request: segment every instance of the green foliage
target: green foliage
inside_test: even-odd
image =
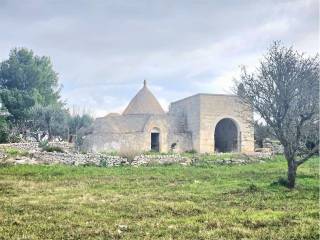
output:
[[[39,104],[46,105],[55,103],[59,100],[58,77],[57,73],[53,70],[51,60],[47,57],[42,57],[34,55],[32,51],[25,48],[15,48],[10,51],[9,59],[2,62],[0,66],[0,83],[1,87],[10,90],[18,90],[29,94],[34,101]]]
[[[49,139],[50,141],[53,136],[61,136],[65,138],[67,133],[67,125],[68,113],[61,104],[54,104],[45,106],[36,105],[31,108],[29,112],[32,118],[32,122],[31,126],[34,132],[40,131],[48,133]]]
[[[48,152],[57,152],[64,153],[64,151],[61,147],[57,146],[45,145],[47,146],[42,147],[42,150]]]
[[[184,152],[187,154],[195,154],[198,152],[194,149],[190,150]]]
[[[38,145],[40,149],[41,147],[42,151],[51,152],[59,152],[63,153],[64,151],[61,147],[57,146],[53,146],[48,144],[50,143],[46,140],[44,141],[40,141]]]
[[[78,148],[80,148],[83,144],[83,138],[86,134],[87,129],[89,129],[89,128],[93,122],[93,118],[89,115],[87,114],[79,115],[81,114],[77,114],[73,116],[71,116],[69,117],[68,124],[69,130],[69,134],[76,137],[75,139],[75,143]]]
[[[38,144],[39,149],[40,148],[44,148],[48,146],[49,144],[50,143],[46,140],[42,141],[41,140]]]
[[[4,117],[0,117],[0,143],[4,143],[8,142],[9,134],[10,132],[8,124],[5,118]]]
[[[74,134],[74,135],[78,134],[78,133],[81,128],[85,128],[89,127],[92,123],[93,122],[93,118],[90,115],[86,114],[81,115],[77,114],[75,115],[70,117],[68,123],[69,128],[70,130],[70,134]]]
[[[258,192],[259,191],[259,187],[258,186],[254,184],[250,184],[247,189],[249,193],[250,192]]]
[[[271,184],[272,186],[277,185],[287,187],[288,186],[288,182],[286,178],[282,177],[279,177],[277,181],[275,181],[272,183]]]
[[[5,154],[9,156],[10,157],[24,156],[28,156],[30,154],[26,151],[24,151],[17,148],[9,147],[11,148],[5,148],[4,150]]]
[[[268,125],[255,121],[254,126],[254,138],[256,143],[259,147],[263,147],[263,140],[267,138],[271,138],[270,139],[274,138],[274,134],[272,134],[272,130]]]
[[[41,57],[36,55],[30,50],[23,48],[16,48],[11,50],[10,54],[8,59],[0,63],[0,97],[3,103],[11,115],[8,117],[12,131],[15,132],[14,136],[18,136],[20,133],[25,134],[27,129],[39,142],[39,136],[45,136],[47,133],[50,139],[55,136],[66,139],[70,127],[70,135],[81,135],[77,140],[81,145],[82,137],[81,133],[78,133],[81,128],[86,128],[92,123],[93,119],[88,115],[82,115],[70,116],[70,113],[66,110],[64,105],[60,100],[60,89],[58,83],[58,75],[54,70],[50,58],[43,56]]]
[[[6,89],[5,86],[1,86],[0,96],[4,104],[10,113],[11,114],[9,118],[13,123],[23,122],[23,121],[27,120],[29,116],[28,112],[31,107],[36,103],[35,99],[30,95],[30,93],[24,90],[14,89]]]
[[[267,239],[279,240],[319,239],[319,159],[314,159],[300,167],[298,174],[296,189],[290,190],[280,185],[270,185],[273,180],[286,175],[286,163],[281,156],[263,164],[256,164],[236,166],[218,166],[207,168],[175,166],[127,167],[108,168],[52,165],[53,166],[23,165],[0,168],[0,212],[2,219],[0,226],[0,236],[4,239],[20,239],[24,236],[33,239],[182,239]]]
[[[53,70],[51,60],[47,57],[43,57],[37,56],[30,50],[23,48],[15,48],[10,51],[9,59],[0,63],[0,96],[3,103],[11,115],[8,118],[12,125],[12,128],[18,129],[18,132],[23,133],[29,128],[30,120],[34,119],[30,114],[30,109],[35,105],[47,106],[59,104],[60,101],[58,81],[58,74]]]
[[[107,160],[103,157],[100,158],[99,166],[102,167],[107,167],[108,165]]]
[[[11,131],[9,134],[8,138],[8,142],[13,143],[17,143],[22,141],[22,139],[20,135],[20,134],[15,131],[12,131],[12,128]]]

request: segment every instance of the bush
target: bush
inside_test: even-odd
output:
[[[271,186],[282,186],[286,187],[288,186],[288,182],[286,178],[282,177],[279,177],[278,180],[271,183]]]
[[[100,160],[99,165],[101,167],[107,167],[108,163],[107,165],[107,160],[106,159],[102,157]]]
[[[6,121],[3,117],[0,117],[0,143],[4,143],[8,142],[9,138],[9,131],[10,133],[8,125]]]
[[[50,143],[46,140],[43,141],[39,142],[38,146],[43,150],[41,151],[52,152],[58,152],[63,153],[66,151],[62,150],[64,149],[58,146],[52,146],[48,144]]]
[[[196,154],[198,152],[194,149],[186,151],[185,152],[185,153],[190,154]]]
[[[11,157],[22,156],[27,156],[30,154],[27,151],[21,150],[17,148],[5,148],[4,151],[7,155]]]
[[[61,147],[57,146],[50,146],[48,145],[44,147],[43,146],[42,150],[48,152],[57,152],[64,153],[64,151]]]
[[[48,141],[46,140],[42,141],[40,141],[38,145],[40,149],[41,148],[42,149],[48,146]]]
[[[120,149],[119,155],[120,157],[125,158],[127,159],[129,163],[132,163],[135,157],[141,154],[141,151],[140,151],[133,149],[125,147],[124,147]]]
[[[8,142],[13,143],[17,143],[22,142],[22,139],[19,135],[15,134],[9,134],[8,138]]]

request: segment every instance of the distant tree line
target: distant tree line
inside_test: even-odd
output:
[[[0,96],[1,100],[0,133],[0,142],[12,142],[23,141],[29,138],[39,141],[44,139],[51,140],[54,138],[73,141],[77,137],[77,133],[80,128],[87,127],[94,121],[90,115],[77,113],[71,114],[65,103],[61,100],[60,91],[61,88],[58,82],[58,75],[54,70],[50,58],[45,56],[36,56],[33,51],[25,48],[15,48],[10,51],[9,59],[0,62]]]

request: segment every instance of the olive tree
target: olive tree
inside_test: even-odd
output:
[[[238,89],[237,93],[241,101],[252,106],[255,111],[261,116],[283,146],[288,168],[287,181],[288,188],[294,188],[295,184],[297,168],[313,156],[319,152],[319,56],[308,57],[303,54],[296,51],[291,47],[289,48],[283,46],[278,42],[275,41],[261,61],[255,72],[249,74],[244,66],[240,77],[236,82]]]
[[[40,136],[40,139],[38,134],[43,133],[48,135],[49,142],[54,137],[66,138],[67,128],[68,111],[61,106],[61,104],[54,104],[46,106],[38,105],[33,106],[29,112],[31,120],[32,118],[30,129],[31,131],[38,141],[42,140]]]

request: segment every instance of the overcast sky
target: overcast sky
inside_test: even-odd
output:
[[[121,112],[130,100],[142,86],[143,79],[147,79],[149,87],[166,110],[170,102],[198,93],[229,93],[233,79],[239,75],[239,65],[246,65],[252,70],[273,40],[280,40],[287,46],[293,45],[296,49],[313,55],[318,51],[319,29],[319,4],[317,0],[282,1],[278,0],[251,1],[239,0],[227,1],[205,0],[103,0],[99,1],[63,0],[59,1],[43,0],[0,0],[0,61],[8,58],[9,51],[14,47],[26,47],[31,49],[38,55],[50,56],[55,69],[59,74],[59,81],[63,85],[62,96],[70,106],[75,105],[81,108],[87,108],[96,116],[103,116],[109,112]]]

